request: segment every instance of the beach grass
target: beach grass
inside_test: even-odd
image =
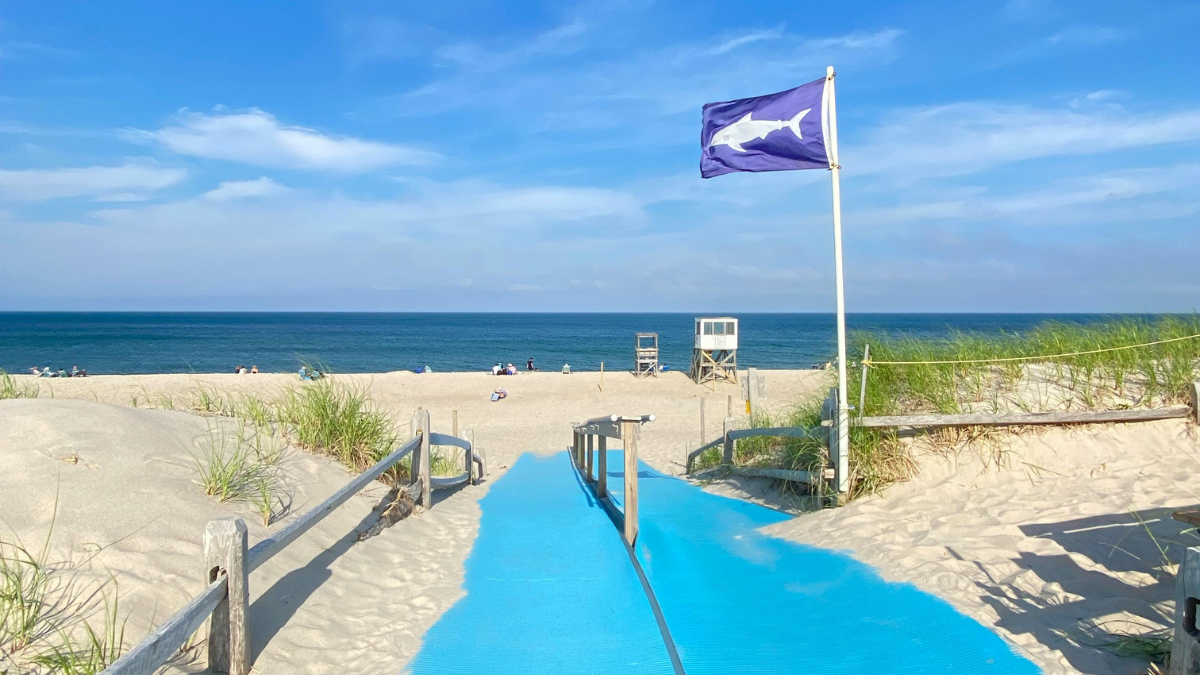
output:
[[[0,369],[0,400],[9,399],[32,398],[38,397],[40,390],[36,384],[22,384],[2,369]]]
[[[194,457],[197,476],[196,482],[207,495],[215,497],[219,502],[247,502],[259,504],[266,503],[268,512],[263,518],[269,523],[270,506],[274,501],[274,495],[280,487],[281,478],[274,465],[261,462],[255,454],[255,448],[244,436],[231,434],[218,427],[210,427],[200,457]]]
[[[870,362],[863,415],[886,415],[920,413],[1000,412],[1152,407],[1187,402],[1188,388],[1195,377],[1200,353],[1200,336],[1200,315],[1193,314],[1152,319],[1121,319],[1085,325],[1051,321],[1023,334],[954,333],[944,340],[857,333],[850,340],[855,349],[848,360],[850,401],[857,402],[860,394],[863,346],[870,343]],[[917,362],[893,365],[886,361]],[[926,363],[932,361],[956,361],[960,363]]]
[[[56,564],[48,559],[53,528],[53,517],[44,544],[34,551],[18,540],[9,541],[0,539],[0,673],[15,672],[36,674],[95,675],[103,670],[120,656],[124,639],[125,621],[120,619],[115,589],[110,598],[102,584],[94,587],[82,583],[76,573],[77,567],[69,561]],[[101,604],[104,608],[97,626],[87,620]]]
[[[297,443],[306,449],[328,453],[355,471],[363,471],[392,451],[399,437],[398,431],[388,415],[371,400],[365,387],[344,384],[329,376],[285,392],[273,407],[278,419]]]

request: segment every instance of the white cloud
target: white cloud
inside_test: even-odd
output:
[[[123,193],[160,190],[177,184],[186,179],[187,173],[184,169],[165,168],[147,164],[128,163],[121,166],[101,166],[48,169],[0,170],[0,199],[35,201],[66,197],[97,196],[113,201],[125,201]]]
[[[729,38],[709,51],[713,54],[724,54],[745,45],[766,40],[778,40],[784,35],[782,27],[771,30],[763,30],[755,31]]]
[[[861,145],[844,144],[842,163],[848,175],[892,173],[900,177],[952,176],[973,173],[993,166],[1051,156],[1089,155],[1146,146],[1200,141],[1200,108],[1160,114],[1134,114],[1120,109],[1108,108],[1090,112],[982,102],[954,104],[927,108],[895,111],[890,119],[868,134],[866,142]]]
[[[221,182],[218,187],[204,194],[204,198],[215,201],[246,198],[276,196],[287,192],[288,188],[266,177],[261,177],[253,180]]]
[[[134,138],[150,139],[177,153],[200,157],[225,160],[254,165],[290,169],[320,170],[347,173],[362,173],[389,166],[426,164],[437,158],[438,154],[401,145],[328,134],[309,128],[282,124],[272,115],[258,108],[234,112],[218,110],[211,114],[181,110],[175,117],[175,124],[156,131],[130,131]]]

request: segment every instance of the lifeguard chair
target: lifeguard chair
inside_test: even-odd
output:
[[[694,345],[691,374],[694,381],[699,384],[719,380],[738,382],[736,353],[738,345],[738,319],[731,317],[696,317],[695,322]]]
[[[656,377],[659,371],[658,333],[637,333],[635,337],[635,376],[639,378],[651,376]]]

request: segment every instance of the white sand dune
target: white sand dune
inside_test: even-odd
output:
[[[989,626],[1050,673],[1144,673],[1145,663],[1096,649],[1080,636],[1081,622],[1135,621],[1145,628],[1169,622],[1172,581],[1162,568],[1156,546],[1131,511],[1137,511],[1161,543],[1199,541],[1168,517],[1174,507],[1200,502],[1190,485],[1200,453],[1194,425],[1175,420],[1136,425],[1054,430],[1012,438],[997,468],[994,456],[966,450],[955,455],[922,457],[918,479],[837,510],[805,515],[770,528],[771,533],[800,542],[849,551],[891,579],[913,582]],[[219,505],[192,483],[191,454],[214,420],[180,412],[131,409],[129,403],[185,406],[197,387],[267,396],[298,383],[293,375],[151,375],[41,381],[43,399],[0,402],[0,522],[28,541],[46,533],[57,488],[61,500],[54,539],[60,550],[78,559],[98,545],[107,547],[89,564],[90,575],[116,575],[123,611],[133,612],[127,637],[133,642],[200,589],[201,531],[210,517],[244,515],[254,542],[268,532],[248,506]],[[476,536],[486,484],[435,495],[436,506],[363,543],[352,543],[383,491],[380,485],[353,500],[251,577],[256,668],[262,673],[328,673],[371,669],[397,672],[418,649],[425,630],[462,595],[463,563]],[[499,378],[474,373],[390,374],[338,376],[370,387],[372,397],[404,424],[418,405],[430,409],[436,431],[449,431],[452,409],[488,454],[494,481],[523,452],[560,452],[570,442],[569,422],[613,412],[657,415],[639,443],[643,459],[662,472],[681,474],[686,446],[700,442],[699,399],[707,399],[706,440],[717,436],[732,386],[698,387],[677,372],[647,381],[609,372],[601,392],[597,373],[546,373]],[[350,477],[340,465],[294,450],[286,464],[298,514],[344,484]],[[772,404],[779,407],[828,387],[828,373],[807,371],[767,372]],[[708,489],[773,503],[776,495],[766,480],[709,484]],[[510,398],[494,404],[486,398],[494,387],[507,388]]]
[[[768,528],[772,534],[819,546],[846,549],[890,579],[908,581],[944,599],[1013,642],[1049,674],[1072,673],[1115,675],[1146,673],[1144,660],[1120,657],[1094,646],[1103,639],[1085,636],[1081,628],[1088,623],[1105,624],[1109,630],[1138,632],[1172,625],[1174,580],[1164,567],[1155,541],[1169,547],[1168,556],[1179,561],[1182,545],[1200,545],[1200,539],[1169,517],[1173,508],[1199,503],[1200,446],[1195,426],[1178,419],[1150,423],[1057,429],[1011,438],[1003,454],[1004,467],[996,467],[994,456],[966,451],[947,457],[923,456],[921,476],[893,488],[882,497],[859,500],[843,508],[808,515]]]

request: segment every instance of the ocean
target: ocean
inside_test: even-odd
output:
[[[486,371],[496,362],[513,363],[523,370],[529,357],[542,370],[558,370],[566,362],[575,370],[598,370],[602,360],[608,370],[632,370],[635,332],[657,332],[660,337],[660,363],[675,371],[689,369],[695,314],[425,313],[0,313],[0,367],[9,372],[27,372],[31,366],[70,369],[75,364],[93,374],[180,373],[232,372],[237,364],[256,365],[264,372],[294,371],[303,363],[323,364],[331,372],[384,372],[428,366],[436,371]],[[837,347],[833,314],[736,314],[740,321],[739,367],[804,369],[831,359]],[[850,314],[847,319],[848,331],[866,330],[925,337],[945,336],[952,331],[983,332],[1023,332],[1048,321],[1087,323],[1131,315],[1058,314]]]

